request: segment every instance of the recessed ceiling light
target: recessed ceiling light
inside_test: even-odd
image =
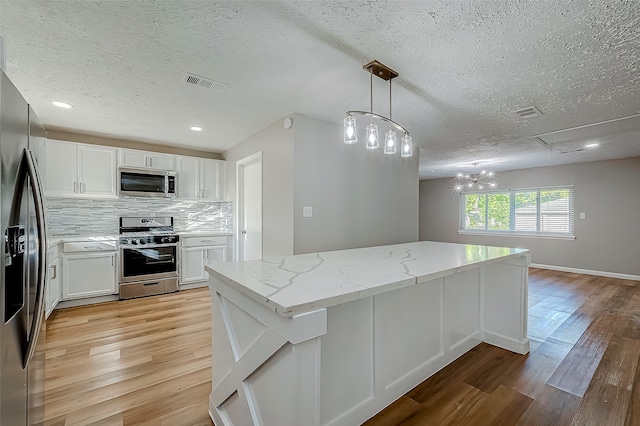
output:
[[[589,143],[585,145],[585,148],[592,149],[598,147],[600,144],[596,142],[592,142],[594,143]]]
[[[193,126],[189,128],[191,129],[190,130],[198,132],[202,131],[202,128],[197,126]]]
[[[63,108],[69,109],[74,107],[70,104],[65,102],[57,101],[53,101],[52,104],[58,107]]]

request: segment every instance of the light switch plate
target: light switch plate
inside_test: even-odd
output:
[[[585,219],[586,217],[586,213],[582,212],[581,211],[579,215],[580,219]]]
[[[312,217],[312,207],[303,207],[303,217]]]

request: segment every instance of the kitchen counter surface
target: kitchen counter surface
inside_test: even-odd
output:
[[[206,266],[207,272],[281,315],[286,317],[363,298],[454,274],[483,265],[529,255],[529,250],[523,249],[422,241],[413,243],[300,255],[242,262],[220,263],[211,263]]]
[[[233,236],[233,233],[229,232],[204,231],[191,231],[181,232],[177,231],[176,233],[182,237],[189,237],[212,236]]]
[[[48,244],[49,248],[61,243],[82,242],[117,242],[120,236],[116,235],[90,236],[79,236],[74,235],[70,236],[48,236]]]
[[[103,242],[117,242],[121,236],[117,234],[115,235],[102,235],[98,236],[92,235],[53,235],[48,237],[48,246],[49,248],[61,243],[68,242],[96,241]],[[189,231],[187,232],[176,232],[180,237],[184,237],[217,236],[233,236],[233,233],[226,232],[206,231]]]

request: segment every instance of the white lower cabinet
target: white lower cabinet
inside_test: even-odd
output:
[[[114,294],[118,293],[116,274],[116,252],[97,245],[77,243],[72,245],[64,243],[62,262],[63,273],[62,286],[62,298],[65,300]],[[85,251],[73,251],[76,249]]]
[[[45,295],[46,309],[46,317],[48,318],[51,313],[60,301],[61,297],[60,261],[58,254],[58,246],[49,249],[49,258],[47,282]]]
[[[181,240],[181,264],[180,281],[181,285],[194,283],[205,282],[208,280],[208,274],[205,270],[204,265],[210,262],[226,262],[229,258],[228,254],[229,248],[227,237],[186,237]]]

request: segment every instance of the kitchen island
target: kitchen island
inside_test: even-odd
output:
[[[216,425],[350,425],[361,424],[419,383],[483,341],[522,354],[529,352],[527,333],[527,290],[529,251],[522,249],[430,242],[412,243],[239,262],[211,264],[207,266],[212,302],[212,390],[209,403],[210,414]]]

